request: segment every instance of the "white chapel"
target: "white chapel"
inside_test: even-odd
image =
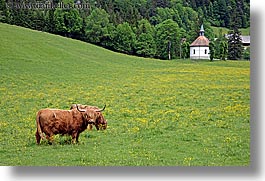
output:
[[[204,29],[202,24],[201,27],[199,34],[199,36],[195,41],[194,40],[190,46],[190,59],[210,59],[210,58],[209,41],[207,37],[204,36]]]

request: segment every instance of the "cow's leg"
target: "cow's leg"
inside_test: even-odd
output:
[[[88,130],[92,130],[92,124],[89,124],[88,126]]]
[[[99,124],[95,124],[96,129],[99,130]]]
[[[76,143],[80,142],[79,141],[78,139],[79,137],[79,133],[77,133],[76,136]]]
[[[38,132],[38,130],[37,130],[35,135],[36,139],[36,143],[39,144],[40,144],[40,140],[41,138]]]
[[[106,130],[107,126],[107,124],[102,124],[102,129],[105,130]]]
[[[77,133],[79,132],[73,132],[71,136],[72,136],[72,143],[75,144],[77,142],[79,134]]]
[[[51,145],[52,145],[53,141],[53,134],[46,134],[46,139],[48,140],[48,144]]]

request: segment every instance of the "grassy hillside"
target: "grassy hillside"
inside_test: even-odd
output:
[[[0,165],[38,165],[57,166],[70,165],[74,166],[95,165],[105,166],[122,165],[143,166],[154,165],[205,166],[250,165],[250,62],[223,61],[213,62],[183,60],[173,61],[167,61],[139,58],[112,52],[83,42],[5,24],[0,24],[0,119]],[[68,109],[72,103],[80,103],[94,105],[102,107],[106,102],[107,106],[104,115],[110,125],[106,131],[86,131],[80,134],[80,144],[71,145],[69,137],[63,136],[54,136],[55,145],[50,145],[43,141],[39,147],[35,142],[35,119],[36,113],[39,109],[48,107],[53,108]]]
[[[220,30],[223,35],[226,34],[230,33],[229,32],[229,29],[228,28],[218,27],[213,27],[212,25],[211,29],[212,28],[214,33],[216,36],[217,37],[219,36]],[[251,35],[250,34],[250,26],[249,28],[239,29],[240,30],[242,35],[247,36]]]

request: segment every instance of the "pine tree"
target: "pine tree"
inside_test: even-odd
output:
[[[241,32],[237,29],[239,28],[234,28],[234,30],[230,31],[229,31],[228,48],[228,59],[233,60],[237,60],[241,59],[243,51],[242,41],[241,36]]]
[[[231,30],[229,31],[228,44],[228,59],[234,60],[238,60],[241,59],[243,51],[243,48],[241,36],[241,31],[240,33],[239,28],[241,25],[241,17],[240,12],[238,9],[238,3],[237,3],[233,5],[233,13],[231,19],[231,24],[230,22]]]

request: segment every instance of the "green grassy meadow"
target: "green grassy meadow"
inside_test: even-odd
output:
[[[250,62],[244,61],[218,61],[214,62],[202,61],[180,60],[166,61],[142,58],[116,53],[90,44],[46,33],[4,24],[0,24],[0,159],[0,165],[53,166],[246,166],[250,165]],[[35,143],[36,125],[35,121],[36,113],[39,109],[48,108],[68,109],[72,103],[80,103],[102,107],[107,104],[106,110],[102,113],[108,121],[108,127],[106,131],[87,130],[80,134],[79,144],[71,144],[71,137],[55,135],[53,145],[49,145],[43,140],[39,146]]]
[[[223,35],[226,34],[230,33],[229,32],[229,29],[227,28],[221,27],[217,27],[211,26],[211,27],[213,30],[214,34],[218,37],[220,32],[221,31]],[[239,29],[239,30],[243,36],[249,36],[250,34],[250,27],[248,28],[243,28]]]

